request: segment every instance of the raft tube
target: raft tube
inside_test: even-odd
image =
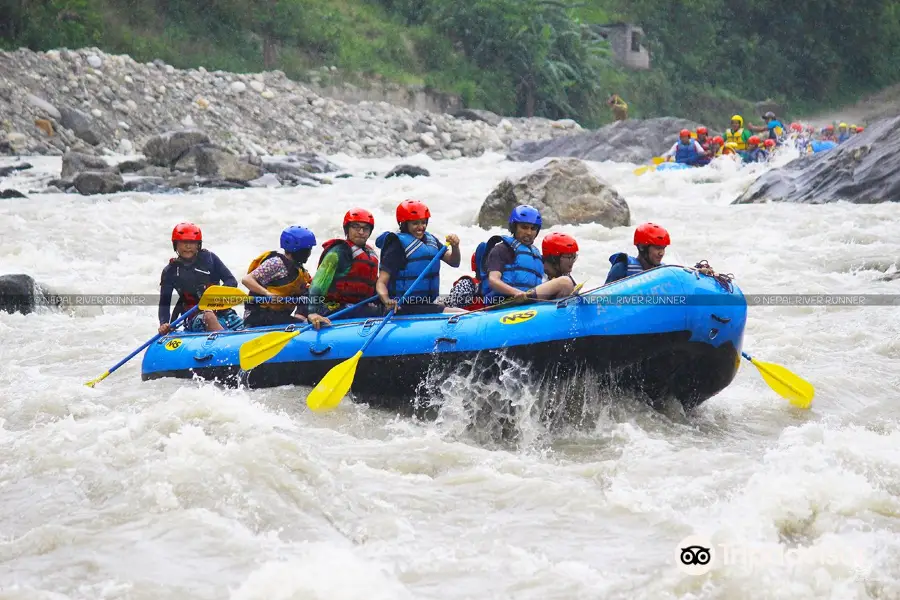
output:
[[[695,270],[679,266],[660,266],[571,298],[455,315],[394,316],[370,345],[359,362],[351,392],[354,400],[398,410],[415,401],[423,383],[441,381],[462,367],[482,378],[502,376],[495,365],[512,361],[536,381],[583,380],[590,371],[601,385],[613,385],[619,390],[639,392],[651,403],[677,398],[685,409],[693,408],[728,386],[738,370],[747,309],[742,291],[732,283],[726,285]],[[267,327],[210,333],[172,333],[147,348],[142,363],[143,381],[165,377],[214,379],[226,385],[256,388],[289,385],[314,386],[330,369],[357,352],[382,318],[339,320],[331,327],[307,331],[292,339],[277,356],[248,372],[239,370],[239,346],[269,331],[292,330],[293,326]]]
[[[682,170],[691,168],[691,166],[686,164],[673,162],[665,162],[657,166],[657,171]]]

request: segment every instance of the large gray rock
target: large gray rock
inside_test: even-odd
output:
[[[238,157],[218,148],[210,146],[195,147],[191,152],[195,161],[197,174],[203,177],[208,177],[240,182],[247,182],[259,178],[263,173],[262,168],[242,160]]]
[[[605,161],[636,163],[646,162],[668,150],[678,139],[680,129],[688,129],[692,131],[702,124],[675,117],[654,118],[656,119],[618,121],[597,130],[547,140],[518,142],[513,143],[508,154],[508,159],[516,161],[531,162],[550,157],[571,157],[600,162]],[[710,136],[720,134],[710,129]]]
[[[106,194],[116,193],[124,190],[124,182],[122,176],[117,173],[111,172],[87,171],[78,174],[74,179],[73,184],[77,191],[83,195]]]
[[[163,167],[172,167],[184,155],[196,145],[210,144],[210,138],[205,132],[194,129],[171,131],[151,137],[143,147],[143,153],[151,164]]]
[[[60,124],[64,127],[71,130],[76,136],[89,144],[94,145],[100,144],[102,137],[102,132],[93,118],[75,108],[63,105],[59,107],[60,119]]]
[[[768,171],[755,181],[733,204],[759,203],[770,201],[796,202],[817,204],[841,201],[864,204],[900,201],[900,138],[895,134],[900,122],[900,116],[875,122],[866,127],[864,132],[826,152],[816,153],[793,161],[781,168]]]
[[[0,311],[11,313],[19,312],[26,315],[33,312],[38,304],[49,304],[49,300],[31,276],[24,274],[0,275]]]
[[[111,169],[110,165],[101,157],[70,151],[63,155],[62,160],[61,179],[69,179],[82,171],[105,171]]]
[[[566,224],[599,223],[609,228],[630,225],[630,209],[615,189],[592,173],[583,161],[576,159],[560,159],[551,161],[514,182],[506,179],[497,186],[484,202],[478,215],[478,224],[484,228],[507,225],[510,211],[518,204],[528,204],[541,211],[543,227]]]

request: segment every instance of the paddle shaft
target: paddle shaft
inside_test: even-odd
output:
[[[157,334],[139,347],[107,371],[101,378],[104,378],[115,371],[122,366],[147,347],[158,340],[163,337],[163,334]],[[190,309],[179,317],[173,322],[169,324],[173,329],[185,320],[195,314],[199,308],[199,305],[196,305]]]
[[[439,260],[442,258],[449,246],[445,245],[432,259],[397,302],[399,306],[402,302]],[[369,338],[360,349],[358,353],[362,354],[396,312],[396,308],[390,311],[384,318]]]

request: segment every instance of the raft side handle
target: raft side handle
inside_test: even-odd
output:
[[[329,352],[334,345],[330,344],[322,348],[315,348],[315,346],[311,344],[309,348],[310,353],[316,356],[322,356]]]
[[[712,340],[718,335],[719,331],[717,328],[711,328],[709,334],[709,339]]]
[[[214,333],[210,333],[207,337],[207,341],[212,341],[216,340],[219,335],[219,332],[212,332]]]
[[[207,353],[209,354],[200,355],[196,355],[195,354],[194,359],[199,362],[204,362],[209,360],[213,358],[213,353]]]
[[[711,318],[721,323],[726,324],[730,322],[732,318],[724,317],[720,317],[714,314],[710,314]]]
[[[436,345],[442,342],[443,342],[454,344],[458,342],[457,338],[440,337],[435,340]]]
[[[459,313],[461,314],[455,314],[449,317],[447,321],[448,324],[457,324],[464,313]]]

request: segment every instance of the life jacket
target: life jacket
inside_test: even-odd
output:
[[[171,258],[165,270],[169,271],[174,270],[174,275],[172,279],[175,290],[179,296],[174,312],[178,314],[185,312],[197,304],[204,291],[211,285],[219,282],[212,277],[213,263],[209,250],[201,249],[193,262],[189,264],[184,263],[181,258]]]
[[[743,138],[744,129],[741,128],[734,132],[730,129],[725,130],[725,140],[726,144],[730,142],[734,143],[736,146],[736,150],[746,150],[746,144]]]
[[[849,131],[846,133],[839,133],[837,136],[837,143],[841,143],[849,139],[850,135]]]
[[[408,233],[398,232],[385,232],[376,239],[376,246],[383,249],[392,235],[402,244],[407,262],[406,266],[392,277],[389,288],[389,292],[392,297],[398,298],[408,291],[408,297],[416,297],[419,304],[424,298],[433,303],[439,294],[440,274],[440,259],[419,282],[413,289],[412,285],[438,253],[444,253],[446,249],[435,236],[426,231],[422,240]]]
[[[298,297],[303,295],[307,292],[311,277],[303,266],[298,266],[286,256],[276,251],[266,251],[255,258],[248,267],[247,271],[248,275],[266,260],[276,257],[280,259],[289,273],[285,276],[275,279],[264,286],[267,290],[280,297]],[[269,302],[265,303],[250,303],[245,306],[250,313],[260,309],[292,312],[296,307],[296,303],[288,303]]]
[[[630,256],[623,252],[610,255],[609,260],[612,266],[619,262],[624,258],[627,261],[626,276],[630,276],[644,272],[644,269],[638,258]]]
[[[773,120],[768,123],[767,126],[769,130],[769,139],[772,139],[779,143],[782,138],[784,133],[784,127],[782,123],[777,120]]]
[[[675,159],[677,163],[688,164],[693,164],[702,156],[696,152],[695,141],[692,139],[685,144],[678,140],[676,148]]]
[[[487,241],[484,259],[485,261],[495,245],[502,242],[515,252],[514,262],[504,265],[501,280],[505,283],[519,290],[524,291],[538,286],[544,279],[543,257],[535,246],[528,246],[518,241],[513,236],[505,235],[503,236],[495,236]],[[501,295],[492,289],[489,282],[486,278],[483,283],[485,302],[497,296]]]
[[[743,162],[747,163],[760,162],[766,162],[768,159],[768,153],[761,148],[758,147],[752,150],[749,150],[743,153]]]
[[[334,302],[344,304],[356,304],[374,295],[378,272],[378,259],[373,249],[367,244],[364,249],[350,243],[345,239],[334,239],[326,241],[323,245],[324,250],[320,256],[318,265],[320,265],[327,252],[333,247],[341,243],[350,249],[352,260],[349,271],[342,277],[335,277],[325,297],[325,302]]]

